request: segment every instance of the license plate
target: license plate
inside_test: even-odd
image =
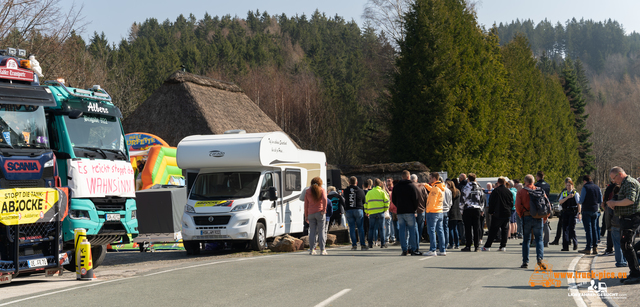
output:
[[[221,234],[221,230],[202,230],[202,235],[217,235]]]
[[[106,221],[120,221],[120,214],[108,213],[106,215]]]
[[[46,258],[39,258],[41,259],[29,260],[28,263],[28,267],[31,268],[46,266],[48,265],[48,262]]]

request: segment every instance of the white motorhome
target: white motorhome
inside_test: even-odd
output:
[[[208,135],[197,135],[184,138],[177,147],[177,165],[187,172],[187,181],[189,189],[188,198],[182,220],[182,237],[187,254],[197,254],[200,250],[200,243],[226,241],[237,247],[243,247],[250,242],[253,250],[261,250],[265,248],[267,238],[289,233],[301,233],[304,228],[304,202],[300,200],[301,193],[314,177],[321,177],[326,189],[326,158],[324,153],[298,149],[288,136],[281,132],[264,133]]]

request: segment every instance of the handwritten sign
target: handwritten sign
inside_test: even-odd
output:
[[[135,183],[134,172],[131,164],[124,161],[103,161],[82,159],[69,161],[69,187],[71,188],[74,198],[115,196],[124,197],[135,197]]]

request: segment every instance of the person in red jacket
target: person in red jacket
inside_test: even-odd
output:
[[[544,255],[543,230],[543,226],[547,218],[533,218],[530,213],[530,198],[528,190],[541,189],[534,185],[534,176],[529,174],[525,176],[524,184],[524,188],[519,191],[516,196],[516,211],[523,221],[523,241],[522,248],[523,262],[520,268],[528,268],[530,246],[529,241],[531,237],[531,233],[533,233],[536,247],[536,255],[538,266],[545,271],[546,267],[542,262]]]

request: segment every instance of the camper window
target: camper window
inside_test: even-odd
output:
[[[266,173],[262,182],[260,196],[260,200],[269,199],[269,192],[268,192],[270,187],[274,187],[274,184],[273,177],[272,173]]]
[[[252,196],[256,190],[260,176],[260,172],[226,172],[224,173],[213,173],[201,174],[197,177],[194,185],[191,191],[190,199],[199,200],[215,200],[228,199],[247,198]]]
[[[285,190],[288,191],[300,191],[301,189],[301,174],[300,170],[291,169],[287,169],[286,171],[285,169]]]

